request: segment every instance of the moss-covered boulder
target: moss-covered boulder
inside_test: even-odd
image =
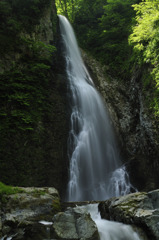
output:
[[[116,198],[113,198],[99,204],[99,209],[101,213],[102,218],[122,222],[127,224],[131,224],[141,228],[146,233],[149,238],[149,239],[153,239],[158,240],[159,238],[159,225],[158,227],[159,219],[159,190],[155,190],[147,193],[143,192],[139,192]]]
[[[14,192],[14,194],[5,194],[1,195],[1,199],[0,204],[1,204],[0,221],[0,237],[11,236],[15,239],[27,239],[25,240],[34,239],[42,239],[47,238],[48,233],[46,228],[52,224],[52,218],[55,213],[60,210],[60,202],[59,195],[58,191],[54,188],[36,188],[32,187],[30,188],[16,188],[17,192]],[[58,202],[58,208],[56,207]],[[56,201],[56,206],[54,205]],[[19,189],[19,193],[18,190]]]

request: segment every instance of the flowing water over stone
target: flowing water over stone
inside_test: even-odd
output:
[[[141,240],[138,235],[132,228],[130,225],[126,225],[124,224],[111,221],[106,221],[108,220],[101,219],[100,213],[98,211],[98,206],[95,204],[91,204],[84,207],[91,215],[92,218],[95,222],[97,226],[100,237],[100,240]]]
[[[81,57],[73,30],[67,19],[63,16],[59,16],[61,34],[64,46],[64,55],[66,62],[66,71],[69,83],[69,95],[71,108],[70,129],[68,144],[68,151],[70,162],[68,192],[67,201],[74,201],[97,200],[105,200],[111,197],[127,194],[131,192],[132,185],[130,184],[129,177],[124,166],[122,164],[116,144],[110,120],[108,116],[107,110],[100,95],[95,88],[94,84],[85,66]],[[132,228],[123,224],[102,220],[98,211],[98,207],[94,205],[87,207],[97,225],[100,235],[101,240],[118,240],[122,239],[127,240],[139,240],[138,236],[132,229]]]

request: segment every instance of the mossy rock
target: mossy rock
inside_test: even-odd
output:
[[[53,208],[53,212],[56,213],[61,211],[61,204],[59,199],[54,199],[52,203]]]

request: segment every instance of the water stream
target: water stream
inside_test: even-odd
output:
[[[90,213],[92,218],[96,224],[97,226],[100,238],[100,240],[141,240],[141,238],[139,236],[133,229],[130,225],[128,225],[112,221],[101,219],[100,213],[98,211],[98,206],[95,204],[88,204],[90,205],[83,206],[81,207],[86,209],[84,210]]]
[[[126,168],[122,164],[111,124],[106,107],[100,95],[97,91],[91,78],[83,62],[72,27],[66,17],[59,15],[60,29],[64,47],[64,55],[66,62],[66,71],[69,84],[69,95],[71,108],[70,129],[68,144],[68,153],[70,161],[68,190],[67,201],[105,200],[111,197],[123,195],[130,193],[132,188]],[[91,213],[93,219],[96,223],[99,231],[101,240],[139,240],[138,234],[134,232],[130,226],[101,219],[98,209],[96,205],[90,205],[87,210]]]

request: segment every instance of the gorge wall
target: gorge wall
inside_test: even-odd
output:
[[[34,7],[35,12],[31,12],[33,8],[27,5],[27,1],[19,1],[20,9],[19,15],[18,3],[16,6],[10,6],[12,19],[19,28],[11,45],[8,45],[10,37],[12,40],[12,29],[7,36],[1,25],[1,32],[8,42],[1,42],[1,50],[4,49],[0,59],[1,96],[0,129],[1,133],[0,144],[0,181],[10,185],[27,186],[54,186],[61,192],[65,187],[64,185],[67,181],[67,135],[68,131],[66,99],[66,83],[64,73],[64,69],[58,44],[59,44],[58,21],[55,4],[53,0],[45,1],[38,1]],[[5,27],[9,28],[8,22],[11,18],[3,12],[3,20],[6,25]],[[4,4],[10,4],[9,0]]]
[[[108,75],[106,67],[101,66],[97,61],[83,51],[83,57],[96,83],[97,88],[102,95],[109,111],[120,146],[122,158],[126,165],[133,183],[139,190],[151,190],[159,187],[158,176],[159,165],[158,163],[159,153],[158,149],[159,144],[158,131],[158,126],[157,121],[151,111],[147,106],[146,99],[151,96],[151,91],[153,91],[153,87],[145,91],[142,85],[142,77],[146,70],[136,68],[132,74],[132,78],[127,81],[120,81]]]

